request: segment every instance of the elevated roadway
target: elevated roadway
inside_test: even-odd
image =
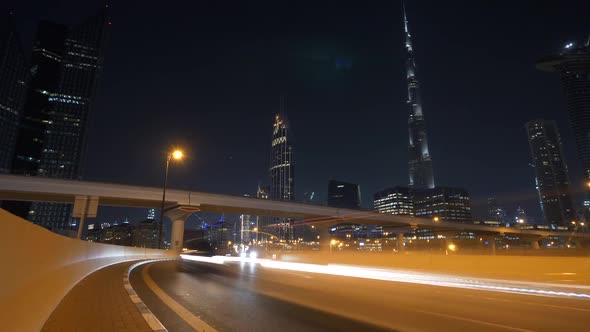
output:
[[[435,221],[429,218],[422,218],[382,214],[371,211],[363,211],[306,204],[295,202],[266,200],[248,197],[225,195],[174,189],[168,189],[166,197],[166,213],[173,222],[173,244],[182,240],[184,221],[192,212],[203,211],[297,218],[301,220],[292,225],[332,225],[344,221],[360,224],[370,224],[406,230],[412,228],[426,228],[437,230],[471,231],[494,234],[518,234],[522,236],[542,237],[557,236],[590,239],[590,233],[563,232],[532,229],[525,230],[511,227],[493,227],[482,225],[441,221]],[[0,200],[18,200],[74,203],[78,197],[97,198],[100,205],[137,207],[161,207],[162,188],[83,181],[79,181],[8,175],[0,175]]]

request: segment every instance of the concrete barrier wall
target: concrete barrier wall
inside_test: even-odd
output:
[[[93,243],[69,238],[53,233],[0,209],[0,319],[2,331],[39,331],[50,315],[67,293],[82,279],[93,272],[108,265],[126,261],[152,258],[173,257],[177,255],[173,252],[169,251]]]

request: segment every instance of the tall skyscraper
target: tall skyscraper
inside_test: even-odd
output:
[[[22,114],[22,110],[25,98],[28,75],[25,58],[19,37],[16,30],[12,15],[7,15],[0,20],[0,173],[9,173],[11,167],[18,131],[18,127]]]
[[[434,188],[434,183],[432,163],[428,148],[428,143],[426,130],[426,126],[422,109],[422,105],[419,90],[419,83],[416,77],[416,64],[414,58],[411,36],[409,32],[407,18],[404,5],[405,46],[407,55],[406,64],[406,69],[408,89],[408,98],[407,102],[409,110],[409,117],[408,121],[409,131],[408,163],[409,167],[409,179],[411,187],[420,189],[427,188]]]
[[[69,28],[63,25],[45,21],[39,22],[31,60],[31,82],[24,108],[22,124],[20,128],[11,173],[66,179],[78,179],[82,178],[88,122],[92,109],[94,98],[102,68],[104,55],[104,46],[109,24],[105,7],[79,25]],[[27,214],[31,221],[54,230],[63,230],[69,227],[68,222],[71,212],[71,205],[50,203],[34,203],[27,206],[15,203],[15,208],[8,208],[19,215]]]
[[[567,225],[574,217],[574,213],[570,194],[568,170],[564,157],[561,140],[557,126],[555,122],[539,119],[526,123],[527,132],[532,159],[536,174],[536,182],[541,208],[543,212],[545,223],[548,224]]]
[[[290,127],[282,113],[275,115],[271,145],[271,159],[269,172],[270,178],[270,199],[277,200],[295,200],[294,185],[295,187],[294,178],[293,149],[291,142]],[[283,218],[274,218],[272,223],[281,224],[278,229],[278,237],[281,239],[292,239],[294,236],[292,227],[287,224],[288,220]]]
[[[290,128],[288,123],[281,114],[276,114],[273,126],[273,131],[271,145],[271,161],[269,170],[271,183],[270,186],[270,198],[274,200],[295,200],[294,187],[295,186],[294,179],[293,148],[291,144],[289,132]]]
[[[356,184],[348,183],[334,180],[330,180],[328,186],[328,206],[333,207],[351,209],[361,209],[361,201],[360,186]]]
[[[590,181],[590,36],[585,43],[578,45],[574,43],[569,43],[563,48],[559,54],[550,56],[540,59],[537,63],[537,68],[544,71],[555,72],[559,73],[562,85],[566,98],[568,114],[574,133],[578,152],[578,156],[582,162],[583,167],[587,181]]]

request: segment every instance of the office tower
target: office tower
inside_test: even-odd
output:
[[[586,180],[590,183],[590,36],[587,41],[581,44],[569,43],[563,48],[559,54],[548,56],[541,59],[537,62],[537,68],[544,71],[555,72],[559,73],[563,90],[565,94],[567,105],[567,109],[570,121],[575,137],[578,153],[578,157],[582,162]]]
[[[439,218],[440,220],[462,222],[469,222],[472,220],[469,194],[465,189],[450,187],[437,187],[432,189],[416,190],[413,191],[414,211],[416,217],[422,217]]]
[[[378,192],[374,194],[373,209],[380,213],[399,215],[403,215],[414,216],[414,207],[412,194],[409,187],[396,186]]]
[[[140,222],[134,226],[133,231],[132,245],[136,247],[153,248],[158,248],[159,230],[159,224],[153,217],[152,219],[149,214],[146,220]]]
[[[408,121],[409,131],[408,163],[409,167],[409,176],[410,186],[417,189],[434,188],[434,183],[432,161],[429,153],[426,126],[423,113],[418,80],[416,76],[416,65],[413,50],[411,36],[409,32],[407,18],[404,5],[404,18],[406,58],[406,73],[408,88],[408,98],[407,102],[409,110],[409,117]]]
[[[105,7],[95,15],[76,26],[70,28],[63,25],[45,21],[39,22],[31,60],[31,81],[24,107],[22,123],[19,132],[11,173],[65,179],[81,179],[83,172],[88,122],[91,115],[95,94],[103,64],[104,46],[109,24]],[[27,206],[15,203],[15,208],[10,210],[22,216],[26,214],[31,221],[56,231],[68,229],[72,205],[49,203],[34,203]]]
[[[273,131],[271,145],[271,164],[269,169],[271,182],[270,189],[270,198],[274,200],[294,200],[294,176],[293,153],[293,148],[290,140],[291,138],[289,132],[290,128],[288,123],[281,114],[276,114],[273,126]]]
[[[532,159],[536,175],[536,185],[539,196],[539,200],[546,224],[566,225],[574,218],[574,212],[569,187],[569,180],[568,171],[563,152],[561,140],[557,126],[555,122],[539,119],[526,122],[526,127]]]
[[[507,222],[506,221],[506,212],[504,208],[500,206],[496,198],[494,197],[489,197],[487,201],[488,207],[488,218],[491,220],[497,221],[503,223]]]
[[[361,209],[361,200],[360,187],[359,185],[335,180],[330,180],[328,184],[328,200],[327,202],[328,206],[333,207],[347,209]],[[333,227],[332,230],[333,234],[338,237],[351,237],[355,235],[354,237],[366,233],[366,226],[348,223],[341,223]]]
[[[254,234],[256,241],[262,240],[266,240],[268,236],[265,234],[269,231],[264,227],[271,223],[269,216],[262,216],[258,215],[260,216],[256,216],[255,223],[255,227],[260,231],[264,233],[258,233]],[[257,199],[270,199],[270,186],[261,186],[259,183],[256,195]]]
[[[518,206],[515,213],[514,222],[516,224],[527,224],[528,222],[528,218],[524,209],[519,206]]]
[[[287,121],[282,114],[276,114],[274,120],[271,144],[271,160],[269,172],[270,174],[270,199],[277,200],[295,200],[294,185],[295,187],[294,178],[293,151],[290,134],[290,127]],[[274,218],[273,223],[280,224],[277,235],[281,239],[293,239],[293,230],[288,224],[289,220],[284,218]]]
[[[361,198],[360,187],[359,185],[335,180],[330,180],[328,186],[328,206],[333,207],[351,209],[361,209]]]
[[[155,210],[154,208],[150,208],[148,211],[147,218],[149,220],[155,220]]]
[[[9,173],[15,148],[19,124],[26,92],[28,75],[24,53],[14,24],[12,14],[4,16],[0,23],[0,173]]]
[[[257,190],[256,197],[260,199],[270,199],[270,187],[268,186],[263,186],[259,185]]]
[[[241,215],[240,216],[240,231],[239,236],[241,245],[242,244],[247,245],[251,240],[256,238],[255,234],[253,233],[253,229],[256,228],[253,216],[244,214],[243,214]]]

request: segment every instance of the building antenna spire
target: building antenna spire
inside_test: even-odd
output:
[[[406,43],[406,48],[409,50],[407,51],[412,51],[411,35],[410,34],[408,26],[408,23],[406,11],[405,1],[402,0],[403,16],[404,24],[404,28]]]

